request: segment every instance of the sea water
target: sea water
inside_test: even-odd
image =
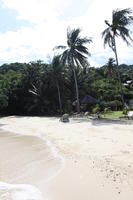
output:
[[[54,146],[47,140],[38,137],[13,134],[1,131],[0,134],[0,200],[46,200],[46,193],[45,189],[47,182],[59,173],[63,166],[63,159],[57,152]]]

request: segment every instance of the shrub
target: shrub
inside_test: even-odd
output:
[[[128,114],[128,111],[130,111],[130,108],[126,108],[126,106],[123,110],[123,114],[126,115]]]
[[[111,111],[110,107],[106,107],[105,109],[104,107],[104,113],[107,113]]]
[[[108,102],[107,101],[106,106],[112,108],[110,109],[116,111],[121,109],[122,108],[122,104],[121,101],[117,100],[116,100],[112,101]]]
[[[98,104],[92,109],[92,113],[95,114],[100,111],[100,108]]]
[[[0,94],[0,110],[1,110],[7,107],[8,105],[8,97],[4,94]]]

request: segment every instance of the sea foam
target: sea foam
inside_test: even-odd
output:
[[[0,182],[0,200],[42,200],[46,200],[46,198],[44,199],[42,196],[41,192],[35,187],[30,185],[22,184],[9,184],[2,182]]]

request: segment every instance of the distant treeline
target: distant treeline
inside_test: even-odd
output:
[[[0,68],[0,111],[1,115],[5,114],[6,115],[57,115],[61,112],[66,113],[72,113],[76,111],[75,105],[76,103],[75,85],[73,75],[73,71],[65,67],[58,67],[54,68],[52,64],[43,63],[42,61],[35,61],[37,62],[23,63],[19,63],[3,64]],[[106,65],[99,68],[89,67],[91,66],[86,66],[82,68],[76,68],[77,80],[78,84],[80,101],[80,105],[81,111],[95,112],[100,109],[110,108],[112,110],[118,110],[122,109],[122,104],[120,95],[117,71],[115,70],[115,66],[111,69]],[[129,103],[132,98],[133,100],[133,86],[131,82],[133,79],[133,65],[126,65],[124,64],[119,66],[123,89],[125,102]],[[98,101],[92,102],[88,100],[85,102],[82,101],[87,95],[92,97]]]

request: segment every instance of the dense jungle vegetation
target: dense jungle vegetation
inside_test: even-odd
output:
[[[70,68],[59,65],[55,67],[55,65],[52,61],[50,64],[44,63],[41,61],[35,61],[37,62],[23,63],[17,63],[5,64],[0,67],[0,114],[13,115],[55,115],[66,112],[71,113],[76,112],[76,107],[74,103],[76,99],[75,89],[75,85],[73,77],[73,72]],[[86,66],[83,68],[76,68],[77,79],[79,91],[80,103],[80,107],[81,111],[97,112],[99,109],[102,110],[106,108],[110,108],[112,110],[123,110],[120,94],[119,87],[119,83],[117,73],[115,69],[115,64],[113,64],[113,59],[109,59],[106,65],[99,68],[89,67],[91,66]],[[133,99],[133,86],[131,80],[133,80],[133,65],[126,65],[124,64],[119,66],[123,89],[125,102],[129,104],[130,100]],[[59,89],[60,91],[60,100],[62,104],[60,108],[59,99]],[[84,103],[84,98],[88,95],[90,95],[88,99],[86,99]],[[90,97],[95,98],[91,100]]]

